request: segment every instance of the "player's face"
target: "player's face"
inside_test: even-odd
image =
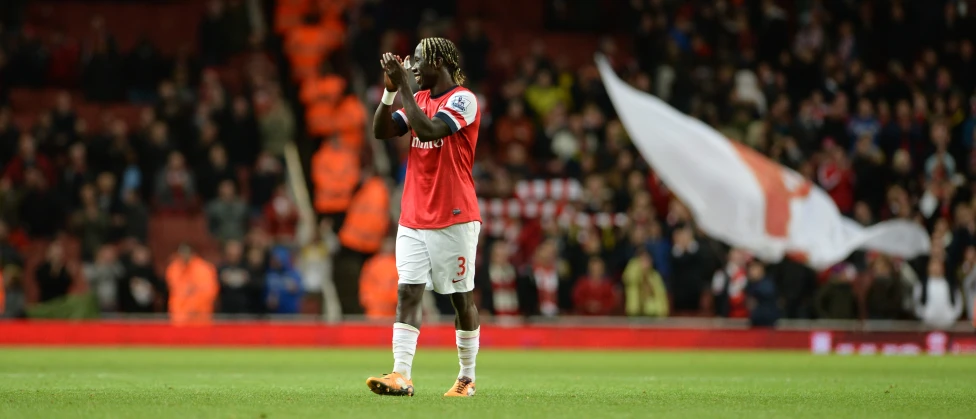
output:
[[[410,68],[421,90],[429,90],[437,83],[437,72],[433,62],[429,62],[427,58],[423,53],[422,45],[418,45],[415,49]]]

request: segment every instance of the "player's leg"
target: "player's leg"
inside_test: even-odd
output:
[[[393,329],[394,372],[401,374],[409,380],[411,376],[412,363],[415,353],[420,330],[422,315],[422,303],[425,284],[405,284],[401,283],[398,287],[398,300],[396,320]]]
[[[476,359],[480,345],[480,324],[478,310],[474,300],[474,291],[468,291],[451,294],[451,299],[456,315],[455,319],[456,339],[460,369],[456,383],[445,395],[450,396],[469,396],[475,393],[475,371]]]
[[[399,279],[397,315],[393,328],[393,342],[394,365],[393,372],[382,377],[370,377],[367,381],[367,385],[374,393],[385,395],[412,396],[414,392],[411,376],[411,370],[420,330],[423,294],[426,286],[430,281],[431,265],[423,235],[424,232],[399,226],[396,242],[396,259]]]
[[[476,258],[478,237],[480,233],[480,223],[473,222],[452,226],[438,231],[436,235],[432,235],[431,246],[438,250],[431,253],[433,286],[437,292],[451,295],[451,300],[455,310],[456,341],[458,350],[460,369],[457,380],[452,388],[444,395],[449,396],[469,396],[475,393],[475,363],[480,344],[480,326],[478,312],[474,299],[474,269]]]

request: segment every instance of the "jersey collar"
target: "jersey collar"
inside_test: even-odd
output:
[[[439,94],[429,96],[433,99],[439,98],[452,92],[459,87],[461,86],[457,85],[456,85]]]

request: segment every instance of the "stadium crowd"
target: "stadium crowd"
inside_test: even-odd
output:
[[[789,260],[767,265],[700,233],[690,215],[636,151],[602,87],[594,65],[574,62],[538,40],[524,57],[489,36],[490,21],[453,21],[454,14],[426,15],[418,28],[394,29],[381,1],[282,1],[269,8],[269,35],[249,20],[245,2],[215,0],[199,23],[197,52],[163,56],[148,39],[123,52],[97,18],[85,40],[38,36],[31,26],[4,22],[0,58],[0,165],[0,241],[8,316],[35,311],[85,282],[103,311],[156,312],[172,308],[174,287],[210,284],[194,303],[228,313],[321,313],[323,295],[335,294],[345,314],[389,315],[396,305],[395,266],[390,253],[408,141],[389,141],[379,150],[364,129],[383,87],[377,57],[389,49],[405,55],[422,36],[445,35],[456,41],[483,114],[475,177],[485,219],[476,276],[484,312],[497,316],[716,316],[747,319],[756,326],[770,326],[780,319],[920,319],[939,328],[972,313],[976,291],[976,60],[976,20],[967,1],[928,2],[813,0],[782,6],[771,0],[629,1],[621,30],[601,39],[598,47],[629,82],[808,177],[830,195],[844,214],[865,225],[892,218],[914,219],[932,232],[933,255],[908,262],[862,251],[823,273]],[[222,254],[197,255],[164,271],[152,263],[148,225],[152,216],[203,213]],[[54,87],[83,92],[84,102],[130,102],[141,107],[136,126],[110,114],[97,124],[75,114],[77,95],[63,93],[28,126],[17,125],[10,88]],[[284,146],[293,139],[310,143],[310,199],[322,223],[308,241],[295,238],[300,204],[285,184]],[[242,53],[251,58],[241,88],[232,94],[217,69]],[[20,272],[30,242],[52,243],[32,276],[33,295]],[[58,236],[65,231],[77,237],[83,269],[73,269]],[[386,235],[357,241],[350,229],[379,224]],[[452,312],[448,300],[434,299],[442,314]]]

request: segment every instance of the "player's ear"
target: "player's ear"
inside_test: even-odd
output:
[[[436,57],[433,62],[434,64],[435,69],[439,70],[443,65],[443,61],[444,61],[442,57]]]

